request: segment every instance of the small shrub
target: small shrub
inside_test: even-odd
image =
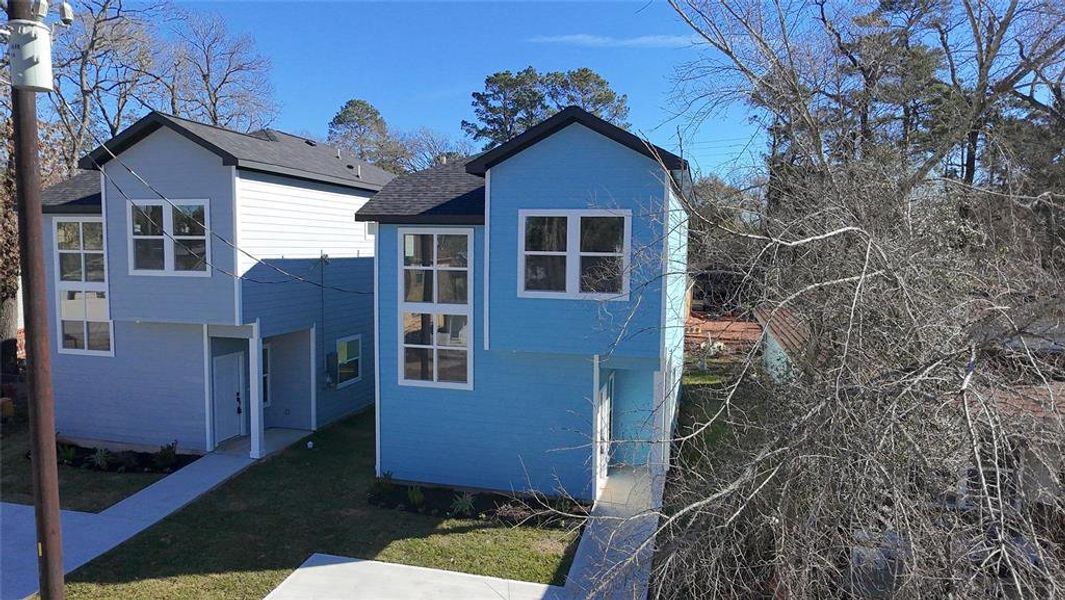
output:
[[[76,449],[74,446],[65,444],[59,444],[57,447],[57,463],[65,465],[72,465],[76,458]]]
[[[415,485],[413,486],[408,486],[407,491],[407,497],[412,507],[421,507],[425,501],[425,496],[420,486]]]
[[[460,516],[469,516],[473,514],[475,506],[475,495],[468,491],[465,491],[460,494],[456,494],[451,504],[450,511],[453,515]]]
[[[97,448],[91,460],[92,466],[102,471],[107,469],[111,461],[111,453],[105,448]]]
[[[165,472],[169,472],[177,462],[177,439],[171,443],[160,447],[160,450],[153,455],[152,460],[155,467],[160,470]]]

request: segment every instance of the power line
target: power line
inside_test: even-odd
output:
[[[255,256],[241,248],[194,217],[187,215],[187,217],[203,229],[206,235],[210,235],[259,264],[263,265],[290,279],[328,290],[358,295],[372,295],[373,292],[349,289],[331,285],[327,286],[288,271]],[[164,227],[149,217],[144,209],[144,205],[139,205],[125,193],[113,178],[107,174],[100,163],[92,159],[93,164],[114,187],[125,200],[162,232],[165,237],[180,245],[193,255],[197,254],[189,246],[166,231]],[[90,135],[98,145],[106,151],[110,157],[153,193],[173,208],[183,212],[181,208],[163,194],[149,182],[125,163],[99,139],[92,130],[88,129]],[[205,249],[201,262],[207,266],[231,277],[261,284],[289,283],[286,281],[263,281],[228,271],[211,263],[208,259]],[[49,99],[58,111],[60,108],[53,95],[49,93]]]

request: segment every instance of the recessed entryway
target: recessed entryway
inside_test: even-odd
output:
[[[244,380],[244,352],[236,352],[214,357],[212,361],[212,398],[214,433],[214,444],[218,446],[222,441],[247,434],[246,415],[246,396]]]

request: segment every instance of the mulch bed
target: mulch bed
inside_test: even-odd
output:
[[[590,513],[590,507],[566,499],[524,498],[489,492],[458,491],[450,488],[399,484],[387,478],[381,478],[376,480],[368,495],[368,503],[380,507],[429,515],[490,521],[510,525],[529,525],[563,529],[570,528]]]

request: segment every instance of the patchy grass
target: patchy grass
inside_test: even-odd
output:
[[[722,375],[710,370],[704,371],[693,371],[684,373],[682,381],[683,385],[689,387],[716,385],[722,383]]]
[[[162,478],[164,474],[129,472],[125,473],[105,472],[62,465],[58,465],[61,507],[65,509],[92,512],[98,512],[127,497]],[[33,499],[30,461],[28,457],[30,446],[28,419],[25,413],[21,411],[0,426],[0,501],[32,505]]]
[[[578,538],[574,532],[528,527],[506,527],[482,521],[444,518],[376,507],[366,502],[374,476],[374,420],[372,411],[355,416],[313,435],[314,449],[300,444],[254,466],[216,490],[68,576],[67,595],[71,598],[263,598],[313,552],[378,560],[537,582],[562,584]]]

